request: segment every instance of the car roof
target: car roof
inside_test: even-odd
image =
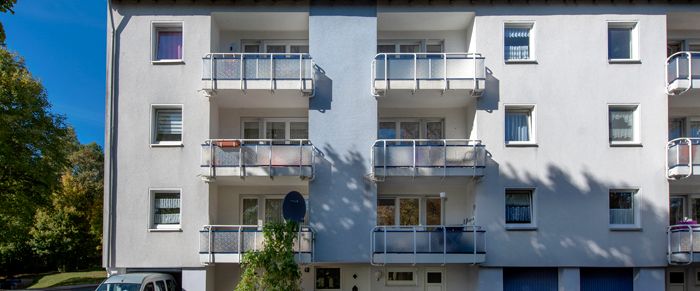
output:
[[[104,281],[104,283],[132,283],[141,284],[146,281],[161,280],[173,279],[172,275],[157,273],[131,273],[129,274],[113,275]]]

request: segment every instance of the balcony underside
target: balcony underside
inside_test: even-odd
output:
[[[485,80],[481,79],[473,80],[475,79],[447,79],[447,83],[442,79],[419,79],[415,80],[411,79],[388,79],[390,80],[379,79],[375,80],[374,85],[376,93],[381,94],[392,91],[408,91],[406,92],[426,90],[441,92],[442,91],[452,91],[450,90],[463,91],[468,95],[477,96],[481,94],[485,87]]]
[[[202,80],[203,89],[209,91],[225,91],[229,90],[234,91],[287,91],[291,92],[296,91],[307,96],[313,92],[313,79],[254,79],[234,80],[218,79],[214,81],[208,80]]]
[[[215,253],[211,254],[205,253],[199,253],[200,261],[203,264],[228,263],[232,263],[239,264],[244,254],[238,253]],[[294,255],[297,263],[302,263],[306,264],[312,262],[312,258],[311,253],[298,253]]]
[[[274,166],[270,167],[266,166],[247,166],[243,167],[233,166],[229,167],[223,166],[219,166],[212,168],[205,166],[201,166],[201,175],[207,177],[288,177],[311,177],[313,174],[313,168],[310,166]]]
[[[468,264],[476,263],[476,264],[485,262],[486,253],[449,253],[445,255],[441,253],[418,253],[414,255],[413,253],[374,253],[372,259],[374,264],[444,264],[442,263],[451,264],[463,264],[470,263]]]
[[[449,167],[445,168],[441,167],[389,167],[385,168],[378,165],[375,169],[375,176],[396,177],[451,177],[480,177],[484,175],[484,167]]]
[[[675,94],[683,93],[685,91],[691,92],[695,92],[700,91],[700,79],[696,78],[693,78],[692,81],[687,79],[677,79],[670,83],[667,87],[668,92]]]

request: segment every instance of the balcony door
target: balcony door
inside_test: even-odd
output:
[[[425,276],[425,291],[440,291],[444,290],[444,272],[440,269],[432,269],[428,268],[430,269],[426,269]]]
[[[401,197],[389,197],[377,199],[377,225],[382,226],[406,226],[429,225],[442,225],[442,213],[443,209],[440,197],[430,196],[423,197],[415,196],[403,196]]]
[[[692,194],[690,195],[671,195],[669,202],[669,224],[672,225],[678,224],[685,218],[693,220],[697,222],[700,221],[700,194]]]

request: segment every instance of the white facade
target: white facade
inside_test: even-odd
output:
[[[696,231],[693,226],[671,227],[679,216],[697,219],[695,198],[700,206],[700,163],[688,162],[696,147],[691,139],[666,144],[671,138],[700,138],[700,54],[666,58],[674,51],[700,51],[700,6],[665,4],[584,4],[428,2],[347,3],[180,1],[110,1],[108,32],[107,157],[105,205],[105,267],[112,273],[155,271],[174,273],[186,290],[233,290],[240,275],[240,253],[259,246],[257,226],[279,217],[281,199],[290,191],[300,192],[307,200],[307,227],[298,244],[303,290],[520,290],[517,286],[534,290],[700,290],[700,239],[696,250],[688,236]],[[669,201],[679,204],[669,212]]]

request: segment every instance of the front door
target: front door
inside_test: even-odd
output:
[[[425,274],[426,274],[425,282],[426,291],[440,291],[445,290],[443,286],[444,286],[443,282],[445,281],[444,278],[444,274],[442,270],[434,270],[428,269]]]
[[[685,275],[685,271],[683,270],[676,270],[672,271],[668,271],[668,290],[671,291],[684,291],[686,290],[685,285],[686,280]]]

